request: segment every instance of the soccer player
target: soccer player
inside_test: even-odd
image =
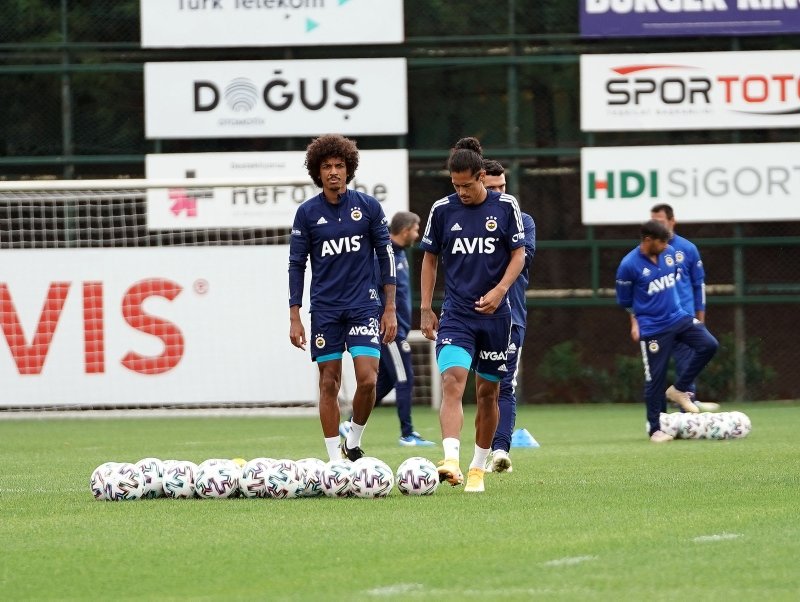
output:
[[[706,311],[705,282],[705,275],[703,263],[698,249],[695,244],[675,233],[675,218],[673,208],[668,204],[658,204],[651,208],[651,218],[659,222],[666,227],[670,234],[669,245],[675,249],[675,261],[682,269],[682,277],[676,286],[682,308],[688,313],[704,323]],[[692,351],[685,344],[677,342],[674,348],[673,356],[678,377],[684,372],[691,359]],[[718,403],[697,401],[696,396],[696,385],[692,381],[687,390],[694,403],[700,411],[709,412],[719,411],[720,407]]]
[[[396,274],[397,335],[395,341],[382,345],[376,396],[376,403],[380,402],[391,390],[395,389],[397,411],[401,429],[399,444],[403,446],[435,446],[433,442],[425,439],[414,430],[411,415],[414,376],[411,349],[407,339],[411,326],[412,315],[409,264],[404,249],[418,240],[420,219],[417,214],[410,212],[398,212],[391,219],[390,232],[396,267]]]
[[[657,220],[648,220],[640,228],[641,242],[623,258],[617,270],[616,281],[617,302],[636,317],[637,328],[631,328],[631,336],[639,339],[645,374],[645,396],[648,431],[651,441],[658,443],[670,441],[674,438],[660,430],[660,414],[666,411],[665,397],[679,406],[686,412],[697,413],[699,409],[692,402],[687,389],[717,351],[718,343],[701,321],[689,314],[681,307],[676,289],[679,280],[683,278],[682,269],[675,260],[675,251],[668,243],[671,233]],[[668,389],[664,390],[667,368],[674,345],[679,342],[687,345],[692,351],[691,358],[684,371]]]
[[[352,401],[353,412],[352,426],[341,446],[341,454],[353,461],[363,456],[361,437],[374,404],[381,343],[393,342],[397,329],[395,298],[396,279],[394,256],[385,215],[378,201],[370,196],[347,188],[358,166],[359,155],[355,142],[340,135],[324,135],[312,141],[307,148],[305,163],[309,175],[322,192],[301,204],[297,209],[290,240],[289,277],[290,341],[296,347],[304,349],[307,341],[299,310],[302,302],[305,268],[310,254],[312,271],[310,297],[311,328],[312,334],[311,359],[317,362],[319,371],[319,413],[326,447],[330,461],[340,457],[338,393],[341,385],[341,359],[346,348],[353,358],[357,386]],[[373,261],[376,254],[380,265],[380,279],[385,297],[382,310],[374,275]]]
[[[456,192],[435,202],[431,209],[420,247],[425,251],[421,271],[421,329],[424,337],[436,341],[437,364],[442,377],[442,405],[440,411],[444,458],[439,464],[440,479],[456,486],[465,480],[460,468],[460,434],[463,424],[462,398],[470,370],[474,370],[477,401],[475,448],[465,487],[466,492],[483,492],[485,464],[498,423],[498,396],[500,379],[508,372],[507,357],[511,328],[511,313],[507,293],[523,268],[525,260],[525,238],[521,213],[515,198],[510,195],[487,191],[483,183],[485,174],[480,143],[476,138],[462,138],[451,151],[447,166]],[[445,290],[440,320],[431,307],[439,260],[442,265],[445,278]]]
[[[529,269],[535,253],[535,222],[529,214],[521,212],[525,235],[525,265],[509,291],[509,298],[511,310],[511,340],[508,350],[507,372],[501,379],[499,393],[499,422],[491,444],[491,451],[485,468],[490,472],[512,472],[513,468],[509,454],[516,415],[516,402],[515,389],[519,363],[526,331],[527,311],[525,292],[529,283]],[[487,190],[502,193],[506,192],[505,170],[499,162],[492,160],[484,160],[483,166],[485,171],[484,185]]]

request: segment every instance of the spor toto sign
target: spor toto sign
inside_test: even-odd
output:
[[[147,138],[255,137],[318,135],[322,132],[339,132],[345,134],[407,134],[406,60],[401,58],[385,59],[356,59],[276,61],[242,61],[145,63],[145,129]]]
[[[588,225],[638,224],[648,218],[651,207],[658,203],[667,203],[673,206],[680,222],[800,221],[800,143],[776,143],[772,144],[751,144],[584,148],[581,153],[582,189],[582,222]]]
[[[583,131],[617,131],[767,128],[800,128],[800,51],[753,51],[740,52],[603,55],[581,55],[581,126]]]

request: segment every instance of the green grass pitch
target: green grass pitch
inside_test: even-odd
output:
[[[208,500],[145,500],[117,503],[94,501],[87,485],[93,468],[105,461],[135,461],[148,456],[199,461],[212,457],[323,457],[324,452],[318,420],[310,417],[87,419],[0,420],[0,598],[7,600],[49,599],[234,600],[754,600],[800,600],[800,403],[758,403],[723,407],[747,412],[754,426],[749,438],[727,441],[680,441],[654,446],[644,436],[644,407],[623,405],[520,407],[517,424],[534,433],[542,448],[512,450],[514,473],[486,476],[486,493],[470,495],[444,484],[429,498],[407,498],[394,491],[388,499]],[[413,454],[440,460],[441,448],[402,448],[397,445],[398,423],[393,408],[378,408],[365,432],[364,449],[394,467]],[[424,436],[439,441],[437,414],[426,408],[415,409],[415,424]],[[462,446],[462,469],[472,455],[474,414],[467,408]]]

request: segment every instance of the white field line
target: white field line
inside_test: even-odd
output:
[[[405,584],[401,583],[370,589],[362,593],[374,597],[397,597],[402,596],[429,599],[445,598],[450,599],[456,596],[481,599],[500,598],[510,596],[525,596],[562,595],[566,594],[587,596],[590,592],[585,588],[570,587],[562,588],[511,587],[505,588],[460,588],[456,586],[449,588],[427,588],[421,584]]]
[[[729,533],[720,533],[722,534],[717,534],[698,536],[693,538],[692,541],[696,543],[700,543],[715,542],[733,540],[738,538],[743,537],[743,534]]]
[[[570,566],[579,564],[585,562],[595,560],[599,557],[596,556],[587,555],[583,556],[568,557],[547,561],[541,564],[547,567]]]

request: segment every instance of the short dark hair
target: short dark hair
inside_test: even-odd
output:
[[[416,214],[412,212],[401,211],[394,214],[391,220],[390,229],[391,234],[399,234],[401,231],[414,225],[420,223],[420,217]]]
[[[478,139],[473,137],[467,137],[459,140],[451,150],[447,166],[450,173],[469,171],[475,177],[483,168],[482,148]]]
[[[668,220],[674,220],[674,211],[671,205],[664,203],[654,205],[651,209],[651,213],[663,212],[666,216]]]
[[[495,160],[484,159],[483,164],[483,168],[487,175],[495,176],[499,176],[504,174],[505,170],[501,163]]]
[[[320,168],[323,161],[330,158],[339,158],[345,161],[347,176],[345,182],[349,184],[354,177],[359,161],[359,153],[355,141],[337,134],[326,134],[315,139],[307,146],[305,164],[309,174],[316,186],[322,188],[323,186],[320,176]]]
[[[641,225],[640,231],[641,239],[643,240],[647,237],[665,242],[669,241],[670,235],[666,227],[656,220],[648,220]]]

